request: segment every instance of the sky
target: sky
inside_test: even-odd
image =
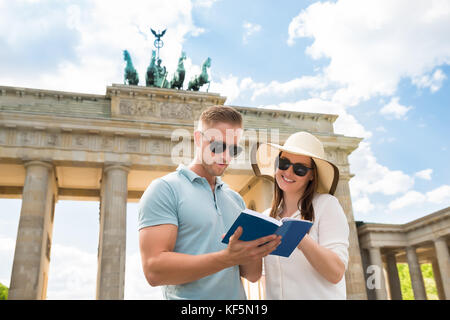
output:
[[[139,74],[141,85],[145,85],[145,71],[149,63],[154,39],[149,29],[166,30],[160,55],[171,76],[182,50],[187,54],[185,89],[189,79],[200,72],[201,65],[207,57],[211,58],[211,91],[227,97],[226,104],[242,106],[337,114],[334,130],[338,134],[363,138],[358,148],[349,156],[350,170],[355,176],[349,181],[355,220],[382,223],[405,223],[450,206],[450,147],[449,143],[450,97],[450,0],[340,0],[336,1],[204,0],[139,1],[65,0],[0,0],[0,85],[101,94],[105,94],[107,85],[123,82],[123,50],[128,49]],[[48,299],[95,299],[96,260],[98,240],[98,202],[59,201],[56,205],[53,242],[48,288]],[[137,204],[129,203],[127,210],[127,247],[125,299],[161,299],[160,289],[148,286],[142,273],[138,248]],[[20,200],[0,200],[0,282],[9,286],[20,211]]]

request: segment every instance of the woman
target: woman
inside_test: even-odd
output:
[[[257,175],[269,175],[274,177],[274,195],[271,208],[267,209],[264,213],[278,219],[285,217],[290,217],[313,221],[313,225],[308,233],[301,241],[289,258],[272,255],[266,256],[264,260],[266,299],[346,299],[345,279],[344,275],[348,261],[348,243],[349,229],[347,219],[337,199],[333,196],[339,176],[339,172],[336,166],[325,159],[325,153],[321,142],[314,136],[306,132],[297,132],[289,137],[283,146],[272,144],[263,144],[258,148],[256,156],[257,166],[255,170]]]

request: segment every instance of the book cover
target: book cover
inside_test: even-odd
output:
[[[231,237],[239,226],[243,227],[243,232],[239,240],[246,241],[251,241],[268,235],[275,234],[282,236],[281,243],[271,254],[285,257],[289,257],[294,250],[312,226],[312,222],[293,218],[285,218],[278,220],[249,209],[246,209],[239,215],[222,240],[223,243],[228,244],[230,236]]]

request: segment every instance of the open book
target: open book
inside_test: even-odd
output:
[[[245,209],[238,217],[223,238],[222,242],[228,244],[230,238],[239,226],[243,227],[243,232],[239,240],[247,241],[251,241],[268,235],[275,234],[282,236],[281,243],[271,254],[285,257],[289,257],[311,227],[313,223],[309,221],[286,217],[278,220],[249,209]]]

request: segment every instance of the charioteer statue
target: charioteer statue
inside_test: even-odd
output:
[[[161,32],[150,29],[155,38],[154,45],[157,50],[152,50],[152,54],[149,65],[146,71],[146,87],[154,87],[175,89],[182,90],[186,72],[184,65],[184,60],[186,60],[186,55],[183,51],[178,61],[178,66],[176,71],[173,75],[172,80],[169,81],[167,77],[168,73],[165,66],[161,65],[162,61],[159,55],[160,49],[164,46],[164,42],[160,39],[166,34],[167,28]],[[189,81],[187,90],[199,91],[203,85],[208,84],[207,92],[209,89],[210,82],[207,69],[211,67],[211,58],[208,57],[203,64],[201,74],[194,77]],[[127,62],[124,73],[124,84],[133,85],[138,85],[139,81],[138,75],[133,65],[130,55],[127,50],[124,50],[124,60]]]

